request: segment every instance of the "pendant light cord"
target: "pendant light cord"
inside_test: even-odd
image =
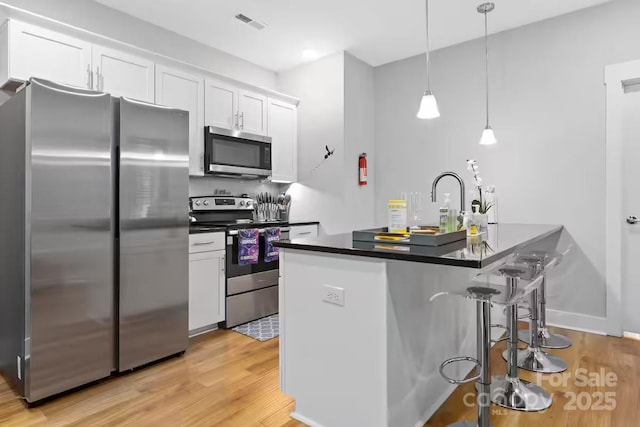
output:
[[[486,128],[490,127],[489,126],[489,61],[488,40],[488,36],[487,13],[485,10],[484,14],[485,22],[485,68],[486,90]]]
[[[429,27],[429,0],[425,0],[426,5],[425,10],[426,8],[426,56],[427,76],[427,90],[430,94],[430,50]]]

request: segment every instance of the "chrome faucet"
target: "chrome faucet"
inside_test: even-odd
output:
[[[465,185],[463,180],[457,173],[449,171],[450,172],[444,172],[437,176],[434,180],[432,185],[431,198],[434,203],[437,201],[436,191],[437,185],[441,179],[447,176],[451,176],[457,180],[460,186],[460,212],[465,211]]]

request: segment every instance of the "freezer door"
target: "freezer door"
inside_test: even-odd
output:
[[[75,89],[33,78],[27,89],[27,148],[31,162],[27,161],[26,207],[27,215],[27,274],[26,308],[25,399],[33,402],[110,375],[113,367],[113,264],[110,216],[111,172],[111,100],[109,95]]]
[[[119,165],[119,246],[120,250],[119,277],[119,371],[128,370],[186,350],[188,343],[188,119],[188,112],[120,98]]]

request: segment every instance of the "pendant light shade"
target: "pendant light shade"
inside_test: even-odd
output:
[[[489,123],[489,66],[488,43],[488,35],[487,14],[492,11],[495,7],[494,3],[485,3],[477,6],[477,11],[484,15],[485,31],[485,60],[486,106],[486,125],[484,129],[479,143],[482,145],[492,145],[497,143],[497,141],[494,132]]]
[[[483,130],[481,138],[479,144],[482,145],[492,145],[497,143],[493,129],[490,127],[488,127]]]
[[[416,116],[421,119],[431,119],[436,118],[440,116],[436,99],[434,95],[429,91],[425,91],[421,101],[419,110]]]
[[[431,119],[439,117],[440,115],[436,99],[430,89],[430,65],[429,20],[429,7],[428,0],[425,0],[426,20],[426,58],[427,88],[423,95],[417,115],[418,118],[423,119]]]

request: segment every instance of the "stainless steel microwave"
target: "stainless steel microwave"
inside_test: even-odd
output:
[[[204,153],[205,170],[207,174],[234,178],[259,179],[271,176],[272,165],[271,152],[271,137],[210,126],[206,126],[205,131],[205,148]]]

